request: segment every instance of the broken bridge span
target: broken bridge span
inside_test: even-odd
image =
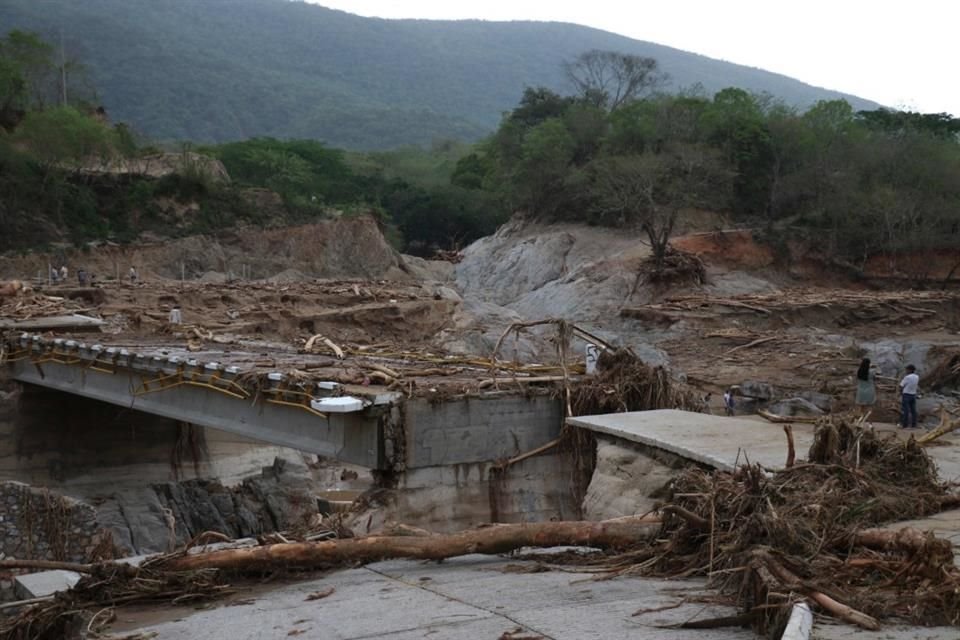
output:
[[[287,351],[270,352],[269,367],[263,367],[263,354],[214,348],[195,353],[174,345],[92,344],[68,338],[48,338],[27,333],[3,340],[2,365],[10,379],[139,411],[381,470],[415,468],[497,461],[540,446],[557,437],[563,418],[559,399],[546,388],[495,390],[468,389],[461,379],[448,375],[418,380],[418,386],[403,390],[372,384],[350,384],[341,381],[351,363]],[[481,369],[474,369],[468,374],[474,383]]]

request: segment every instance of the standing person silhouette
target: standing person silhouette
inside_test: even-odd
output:
[[[871,360],[868,358],[863,358],[856,373],[856,379],[857,385],[855,397],[855,402],[858,408],[858,412],[861,417],[866,416],[872,409],[876,402],[876,388],[875,373],[871,366]]]
[[[899,387],[901,391],[901,419],[900,424],[901,428],[908,429],[917,428],[918,424],[917,408],[916,403],[918,393],[919,377],[916,373],[916,367],[911,364],[906,366],[906,374],[900,382]]]

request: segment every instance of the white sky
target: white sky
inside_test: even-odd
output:
[[[960,83],[956,65],[960,60],[960,3],[955,0],[795,0],[789,3],[776,0],[598,0],[565,1],[451,0],[308,0],[322,5],[360,15],[390,18],[533,20],[573,22],[713,57],[778,72],[812,84],[861,96],[891,107],[928,112],[948,112],[960,117]]]

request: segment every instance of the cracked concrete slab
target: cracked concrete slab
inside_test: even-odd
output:
[[[475,555],[433,563],[402,560],[376,563],[363,568],[334,572],[325,577],[285,585],[259,594],[246,606],[225,606],[190,613],[184,617],[137,627],[126,625],[125,631],[157,632],[164,640],[204,637],[213,640],[279,640],[294,636],[306,639],[342,640],[440,638],[447,640],[491,639],[516,631],[550,640],[569,640],[641,637],[652,640],[679,640],[689,636],[689,631],[661,628],[695,618],[729,615],[734,609],[695,603],[696,596],[704,591],[703,581],[665,581],[628,577],[602,581],[592,580],[593,574],[552,571],[537,573],[516,573],[503,569],[517,560]],[[695,632],[698,640],[745,640],[754,636],[748,629],[721,629]],[[306,601],[308,594],[333,586],[335,592],[322,600]],[[679,605],[673,608],[634,617],[636,610]]]

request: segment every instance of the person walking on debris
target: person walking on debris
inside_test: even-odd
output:
[[[182,324],[182,317],[181,310],[179,305],[174,305],[169,314],[169,325],[178,325]]]
[[[734,388],[730,387],[724,392],[723,397],[725,412],[726,416],[733,416],[735,411],[735,407]]]
[[[131,266],[128,273],[131,284],[136,284],[138,277],[138,273],[135,266]]]
[[[918,391],[919,377],[916,373],[916,367],[912,364],[906,366],[906,374],[900,382],[899,387],[901,391],[901,417],[900,424],[901,428],[908,429],[917,428],[918,424],[917,408],[916,403]]]
[[[87,274],[84,268],[79,268],[76,273],[79,286],[85,286],[87,283]]]
[[[871,360],[868,358],[863,358],[856,373],[857,385],[855,397],[855,401],[861,417],[865,417],[872,409],[876,402],[876,387],[875,372],[871,366]]]

